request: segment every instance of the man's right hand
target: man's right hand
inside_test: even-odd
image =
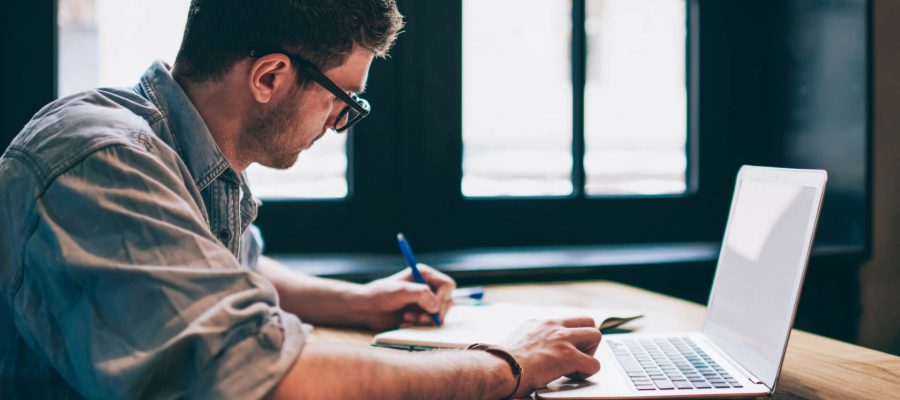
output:
[[[514,356],[522,367],[522,375],[520,385],[513,397],[529,396],[535,389],[543,387],[552,381],[562,376],[577,379],[584,379],[600,371],[600,362],[593,356],[599,346],[601,335],[592,318],[584,317],[539,321],[528,321],[502,343],[505,349]]]
[[[270,394],[270,398],[278,399],[309,398],[446,398],[450,399],[499,398],[512,392],[514,383],[510,367],[501,357],[483,352],[467,351],[404,352],[374,348],[362,344],[332,343],[313,340],[305,344],[302,351],[288,372]],[[601,336],[590,317],[528,322],[500,344],[522,365],[522,375],[519,387],[512,397],[523,397],[561,376],[585,378],[599,371],[600,365],[593,355],[598,347]]]

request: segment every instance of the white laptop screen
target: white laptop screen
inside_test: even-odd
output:
[[[769,387],[773,389],[782,358],[793,316],[820,201],[820,188],[788,183],[743,179],[738,181],[717,271],[703,330],[716,344]]]

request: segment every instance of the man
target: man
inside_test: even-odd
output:
[[[536,322],[522,327],[499,348],[474,351],[403,352],[308,340],[305,322],[382,329],[410,324],[428,324],[430,313],[446,314],[454,281],[436,270],[421,266],[428,285],[414,284],[407,271],[363,285],[299,275],[260,255],[260,241],[251,225],[257,209],[242,171],[254,162],[277,168],[287,168],[328,129],[342,130],[369,112],[367,104],[354,94],[363,92],[372,58],[386,55],[403,23],[393,0],[271,0],[265,1],[193,0],[182,45],[173,69],[158,61],[152,65],[133,89],[98,89],[55,101],[38,112],[0,158],[0,287],[0,371],[4,376],[0,397],[103,398],[170,397],[213,398],[497,398],[526,395],[559,376],[585,377],[600,370],[593,355],[601,337],[589,318]]]

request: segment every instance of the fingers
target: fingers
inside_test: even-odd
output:
[[[414,311],[407,311],[403,313],[403,322],[401,325],[402,328],[404,323],[408,326],[428,326],[435,325],[431,314]]]
[[[415,323],[418,319],[418,313],[416,313],[412,311],[407,311],[403,313],[403,322],[411,325]]]
[[[425,264],[419,263],[418,267],[428,286],[432,288],[439,303],[439,307],[438,314],[442,322],[453,303],[452,298],[452,292],[456,287],[456,283],[451,277]]]
[[[602,335],[600,331],[596,327],[593,319],[588,317],[577,317],[557,321],[563,326],[563,340],[568,343],[571,354],[568,358],[572,361],[569,366],[573,369],[565,375],[573,379],[584,379],[597,373],[600,369],[600,362],[594,356],[599,345]]]
[[[456,282],[451,277],[425,264],[418,264],[418,268],[426,283],[430,287],[440,296],[444,295],[448,298],[452,298],[452,292],[456,287]]]
[[[581,352],[592,356],[596,352],[603,334],[600,331],[594,324],[594,319],[587,317],[577,317],[560,320],[552,320],[544,322],[551,324],[561,324],[563,327],[561,332],[563,339]]]
[[[391,310],[398,310],[414,306],[431,313],[439,312],[441,305],[436,296],[426,285],[408,282],[394,282],[388,296],[385,297],[385,308]]]
[[[415,292],[415,304],[419,306],[422,309],[429,313],[435,313],[440,311],[441,303],[435,294],[425,285],[415,285],[415,289],[410,289]]]
[[[572,366],[574,370],[566,375],[568,377],[574,379],[585,379],[599,372],[601,367],[600,361],[592,355],[588,355],[583,353],[580,353],[573,357],[571,366]]]
[[[377,331],[381,331],[389,329],[394,329],[403,323],[402,316],[396,313],[388,313],[378,312],[369,316],[367,324],[370,329]]]
[[[576,317],[563,319],[560,321],[563,326],[568,328],[585,327],[596,327],[594,319],[590,317],[585,316],[581,317]]]
[[[567,332],[569,336],[569,341],[577,348],[582,351],[592,350],[591,354],[595,351],[600,342],[602,335],[600,331],[592,326],[587,328],[569,328]]]
[[[440,320],[443,321],[447,313],[452,306],[453,302],[452,293],[455,288],[455,282],[451,282],[439,287],[436,292],[435,296],[438,300],[440,304],[440,311],[439,309]]]
[[[593,318],[574,318],[563,321],[563,326],[571,325],[566,330],[567,340],[574,348],[575,357],[574,355],[572,366],[575,370],[565,376],[575,379],[584,379],[597,373],[600,369],[600,362],[594,356],[602,337],[601,333],[594,324]]]

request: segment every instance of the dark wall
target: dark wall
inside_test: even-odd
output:
[[[869,3],[861,0],[792,0],[788,1],[703,1],[701,73],[701,120],[706,121],[699,133],[703,136],[717,136],[716,140],[703,139],[708,145],[700,151],[720,153],[725,156],[721,159],[701,153],[701,157],[710,157],[725,174],[732,173],[741,163],[803,168],[819,168],[828,170],[829,178],[816,244],[854,247],[864,252],[868,252],[870,223],[869,171],[871,162],[869,154],[870,100]]]
[[[860,344],[894,354],[900,355],[900,292],[896,289],[900,278],[900,203],[900,122],[900,36],[900,2],[893,0],[876,0],[874,4],[874,97],[875,114],[874,121],[874,174],[873,197],[874,201],[873,258],[862,268],[861,279],[863,312],[859,335]]]
[[[5,149],[11,139],[16,135],[35,112],[55,98],[55,1],[3,0],[0,15],[2,38],[2,46],[0,52],[0,99],[0,148]]]

